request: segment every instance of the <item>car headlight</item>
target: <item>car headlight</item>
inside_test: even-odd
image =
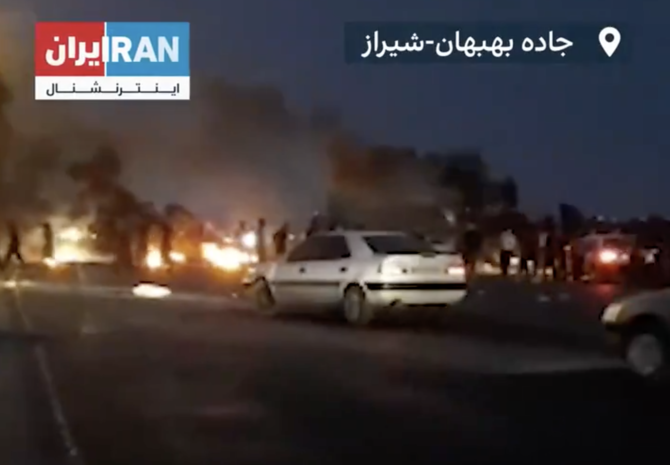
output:
[[[616,251],[607,249],[605,250],[600,251],[598,258],[599,258],[600,262],[607,264],[613,263],[619,260],[619,255]]]
[[[606,307],[606,308],[602,315],[601,319],[603,323],[617,323],[618,319],[622,312],[624,307],[624,304],[620,302],[615,302]]]

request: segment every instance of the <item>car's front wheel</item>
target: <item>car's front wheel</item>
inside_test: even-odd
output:
[[[343,310],[346,321],[351,325],[360,327],[368,325],[374,319],[374,311],[368,302],[364,292],[359,286],[351,286],[345,290],[343,301]]]
[[[644,379],[654,383],[663,382],[667,382],[670,378],[670,340],[667,332],[664,328],[657,324],[645,324],[632,327],[626,336],[624,346],[625,358],[628,365],[632,371]]]

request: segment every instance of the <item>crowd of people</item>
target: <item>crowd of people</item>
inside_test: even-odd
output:
[[[565,278],[569,276],[570,261],[567,251],[569,240],[553,231],[536,231],[528,230],[515,233],[510,229],[506,229],[500,234],[497,246],[498,252],[498,265],[503,276],[509,276],[513,257],[517,257],[518,261],[517,274],[524,276],[533,276],[537,274],[544,279],[554,278],[559,279]],[[467,227],[462,244],[462,254],[467,267],[470,273],[474,272],[477,263],[482,260],[482,251],[484,238],[476,226],[471,224]]]
[[[497,250],[495,258],[486,254],[484,244],[487,239],[476,225],[469,223],[461,239],[461,250],[469,275],[476,274],[477,264],[489,261],[496,261],[502,275],[507,276],[511,274],[513,260],[516,275],[529,278],[537,277],[543,280],[564,280],[577,281],[588,276],[590,270],[587,262],[588,248],[584,241],[584,234],[567,234],[556,228],[539,227],[535,225],[529,225],[515,230],[505,229],[493,240],[494,244],[490,249]],[[621,268],[620,278],[628,280],[633,279],[663,279],[670,274],[666,270],[668,263],[663,247],[655,248],[652,264],[646,261],[647,251],[641,242],[632,235],[630,243],[630,248],[627,252],[628,260]]]
[[[517,275],[532,278],[536,276],[543,280],[579,280],[584,274],[584,259],[575,246],[576,237],[564,233],[557,227],[532,225],[504,230],[492,240],[491,232],[485,233],[473,222],[466,226],[461,238],[459,250],[462,255],[469,275],[475,274],[479,264],[494,261],[503,276],[510,275],[513,268]],[[154,248],[159,249],[164,267],[170,270],[173,265],[173,251],[175,247],[175,230],[169,222],[146,222],[135,224],[132,229],[108,224],[112,256],[116,257],[117,264],[123,267],[136,267],[144,264],[151,244]],[[234,234],[239,242],[247,232],[253,232],[255,237],[254,246],[259,263],[285,255],[294,236],[288,221],[269,232],[265,219],[260,218],[252,228],[242,221]],[[10,220],[6,227],[6,249],[1,256],[0,268],[4,269],[13,261],[25,263],[23,251],[22,236],[16,222]],[[302,237],[308,237],[316,233],[335,229],[338,225],[323,215],[314,214],[304,230],[297,234]],[[41,225],[42,247],[42,259],[55,259],[55,240],[53,227],[47,222]],[[190,238],[197,243],[203,243],[205,236],[204,229],[197,237]],[[491,260],[491,250],[495,251],[495,259]],[[156,232],[161,236],[158,240]]]
[[[505,276],[509,274],[513,256],[518,258],[518,274],[529,276],[540,274],[543,278],[563,276],[567,274],[568,262],[565,249],[570,240],[551,230],[536,230],[529,228],[522,231],[515,232],[510,229],[506,229],[500,234],[496,248],[499,250],[497,259],[500,267],[501,274]],[[461,250],[467,269],[473,272],[477,263],[482,259],[484,236],[474,224],[469,224],[463,236]]]

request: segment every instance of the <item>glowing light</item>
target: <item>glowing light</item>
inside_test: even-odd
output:
[[[145,261],[146,266],[151,269],[157,269],[162,267],[164,263],[163,262],[163,258],[159,250],[151,249],[147,254]]]
[[[61,231],[58,235],[59,239],[67,241],[76,242],[81,241],[86,238],[86,233],[80,229],[75,227],[70,227]]]
[[[613,263],[619,260],[619,255],[616,251],[607,249],[606,250],[602,250],[599,255],[599,259],[601,262],[606,264]]]
[[[450,267],[447,269],[447,273],[451,275],[462,276],[466,275],[466,271],[464,267],[460,266],[453,266],[455,267]]]
[[[245,233],[241,238],[241,242],[244,247],[249,248],[255,248],[257,245],[258,239],[256,233],[252,231]]]
[[[214,243],[204,243],[202,246],[202,252],[204,259],[216,267],[228,271],[235,271],[240,269],[243,264],[247,263],[247,254],[234,247],[221,247]]]
[[[165,298],[171,295],[171,290],[166,287],[153,284],[146,283],[142,283],[135,286],[132,291],[136,297],[147,298],[151,298],[156,299]]]
[[[53,259],[52,259],[54,263],[59,264],[72,263],[83,262],[87,260],[88,254],[80,247],[74,244],[64,244],[56,248]]]
[[[170,256],[171,260],[177,263],[183,263],[187,260],[186,259],[185,255],[182,253],[174,251],[170,253]]]
[[[49,268],[55,268],[59,266],[60,264],[56,259],[52,258],[46,258],[45,257],[44,262]]]

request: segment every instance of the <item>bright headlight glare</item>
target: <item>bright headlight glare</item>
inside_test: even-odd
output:
[[[612,263],[618,260],[619,258],[619,253],[613,250],[605,249],[607,250],[602,250],[599,254],[599,258],[602,263]]]

